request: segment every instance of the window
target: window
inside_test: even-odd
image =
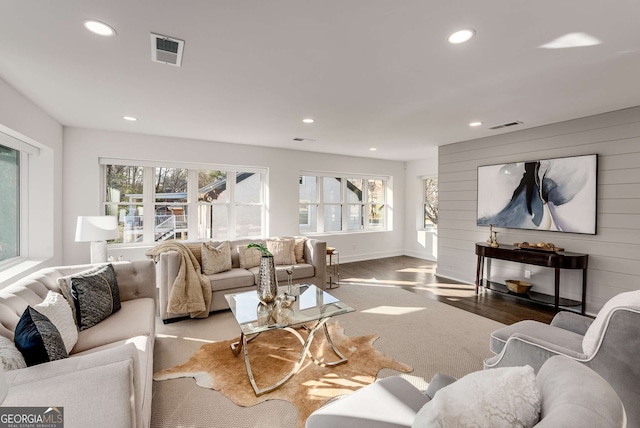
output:
[[[266,171],[262,169],[250,170],[236,170],[204,165],[199,167],[163,164],[159,165],[143,162],[126,162],[103,159],[105,183],[105,214],[118,216],[121,233],[115,243],[151,243],[169,240],[212,239],[219,240],[241,238],[262,237],[264,228],[266,207],[264,193]]]
[[[334,175],[309,175],[300,175],[299,186],[299,227],[301,233],[341,232],[371,230],[386,230],[386,194],[387,178],[377,178]]]
[[[423,205],[424,209],[423,211],[424,217],[424,228],[437,228],[438,220],[438,178],[428,178],[423,180],[424,201]]]
[[[20,256],[20,162],[21,154],[18,150],[0,145],[0,201],[3,201],[0,205],[0,262],[16,257]]]

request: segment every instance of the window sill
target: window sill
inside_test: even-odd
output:
[[[11,283],[15,282],[30,273],[38,269],[40,265],[44,263],[46,259],[29,259],[19,258],[14,261],[9,262],[4,266],[0,267],[0,288],[3,288]]]

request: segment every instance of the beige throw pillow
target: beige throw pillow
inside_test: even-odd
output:
[[[305,259],[304,258],[304,248],[307,238],[301,237],[296,237],[295,240],[295,246],[294,251],[295,255],[296,263],[306,263]]]
[[[268,250],[273,254],[274,258],[274,263],[277,265],[291,265],[296,264],[296,259],[294,250],[295,246],[295,239],[267,239],[266,242]]]
[[[226,271],[231,270],[232,266],[230,247],[230,241],[226,241],[216,247],[210,242],[206,242],[202,243],[202,273],[206,275],[210,275]]]
[[[261,251],[256,248],[249,248],[246,246],[238,246],[237,250],[238,250],[240,268],[247,269],[259,266],[262,255]]]

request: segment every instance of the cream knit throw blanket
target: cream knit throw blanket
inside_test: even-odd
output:
[[[202,274],[200,264],[188,247],[178,242],[167,241],[162,243],[147,251],[146,255],[152,257],[156,260],[161,253],[169,251],[177,251],[181,259],[179,270],[169,295],[167,311],[176,314],[187,313],[193,318],[204,318],[208,317],[212,297],[210,281],[208,277]]]

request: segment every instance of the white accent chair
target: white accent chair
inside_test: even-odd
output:
[[[565,357],[557,356],[545,362],[536,377],[536,385],[539,389],[542,400],[539,422],[534,426],[542,428],[572,427],[589,428],[613,428],[626,427],[625,410],[619,397],[610,385],[596,373],[583,365]],[[421,411],[440,390],[456,380],[446,375],[437,374],[431,382],[427,391],[423,393],[402,377],[389,377],[365,387],[346,397],[333,401],[311,414],[306,423],[306,428],[390,428],[411,427],[416,428],[425,426],[424,415]]]
[[[493,332],[490,339],[490,349],[496,355],[484,361],[484,368],[530,365],[536,372],[546,360],[555,355],[564,355],[587,366],[595,371],[611,385],[620,397],[625,406],[630,426],[640,428],[640,290],[620,294],[609,300],[594,319],[569,312],[559,312],[549,324],[529,320],[519,322]]]

